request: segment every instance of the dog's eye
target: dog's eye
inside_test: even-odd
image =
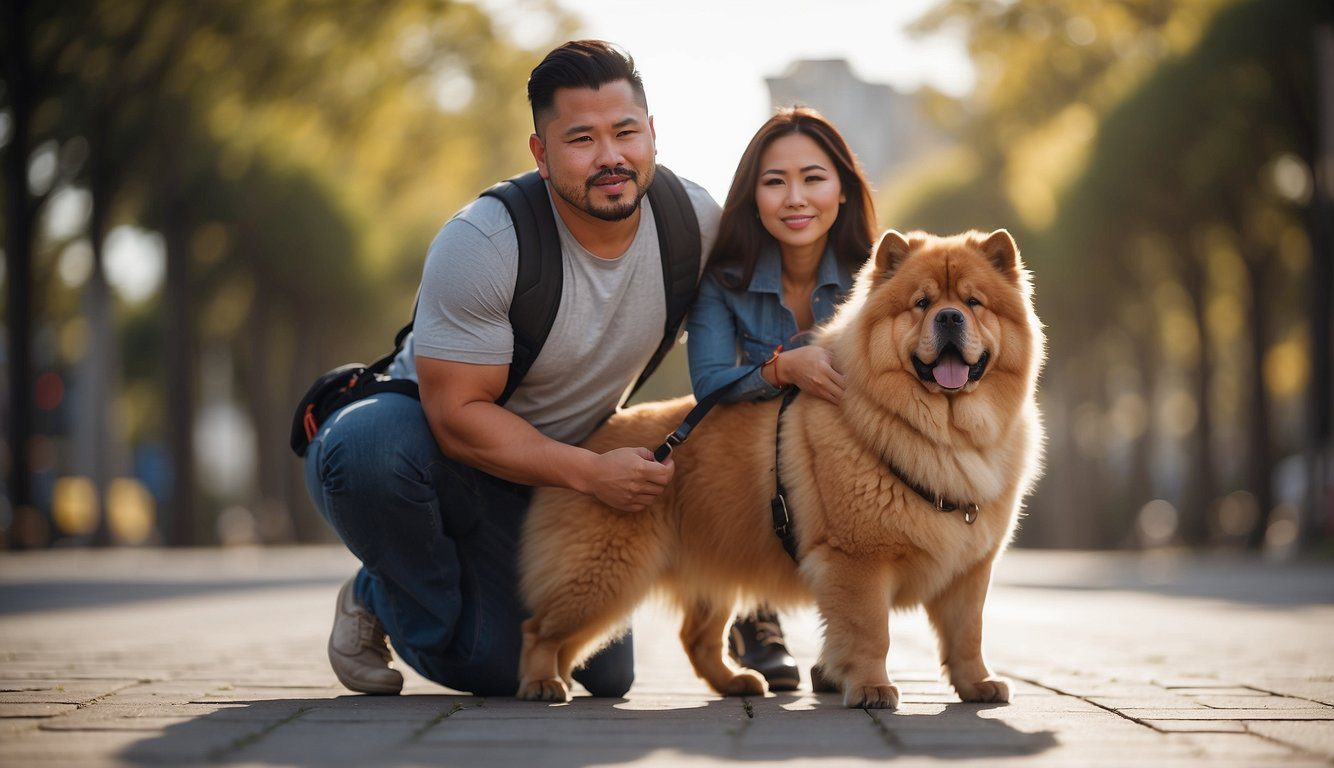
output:
[[[974,307],[981,306],[981,301],[974,297],[970,297],[967,301],[967,306]]]
[[[930,302],[928,298],[923,297],[916,302],[915,306],[921,309],[926,309],[930,306]]]

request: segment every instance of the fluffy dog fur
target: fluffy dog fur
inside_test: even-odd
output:
[[[675,479],[651,508],[639,513],[618,512],[585,495],[553,488],[539,491],[526,521],[521,562],[523,595],[533,613],[525,625],[518,697],[531,700],[566,701],[571,669],[623,629],[634,607],[656,587],[667,593],[685,612],[680,637],[695,671],[722,695],[763,694],[763,678],[730,665],[722,650],[725,630],[736,604],[765,601],[779,609],[815,600],[826,626],[820,666],[850,707],[896,707],[899,693],[886,674],[889,610],[923,604],[938,635],[943,671],[964,701],[1009,701],[1008,684],[990,672],[981,654],[982,610],[994,563],[1012,535],[1023,498],[1037,475],[1042,434],[1034,393],[1043,353],[1043,336],[1032,308],[1029,276],[1007,231],[971,232],[947,238],[887,231],[858,279],[856,292],[814,341],[831,349],[848,382],[840,407],[813,396],[798,396],[782,418],[782,468],[799,548],[799,567],[783,550],[770,525],[777,400],[716,407],[675,454]],[[616,415],[584,444],[598,452],[625,445],[654,446],[677,426],[693,402],[686,398],[628,409]],[[939,512],[905,484],[889,465],[936,494],[981,507],[974,524],[966,523],[962,512]],[[972,375],[983,361],[986,369],[957,387],[963,365]]]

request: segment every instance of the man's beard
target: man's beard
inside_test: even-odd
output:
[[[639,175],[636,171],[619,166],[611,169],[603,169],[586,180],[581,187],[555,182],[553,186],[560,197],[576,208],[596,218],[609,222],[622,221],[635,213],[651,182],[652,173],[643,184],[639,183]],[[591,192],[597,181],[608,176],[622,176],[635,184],[636,193],[634,199],[597,206],[592,203]]]

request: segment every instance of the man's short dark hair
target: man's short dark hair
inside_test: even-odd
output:
[[[540,124],[550,118],[556,91],[562,88],[586,88],[597,90],[603,85],[621,80],[629,81],[640,102],[647,110],[647,103],[641,77],[630,55],[615,45],[601,40],[579,40],[569,42],[553,50],[532,70],[528,83],[528,97],[532,110],[535,130],[539,130]]]

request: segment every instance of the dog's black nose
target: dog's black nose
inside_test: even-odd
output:
[[[959,309],[947,308],[941,310],[937,315],[935,322],[943,328],[947,330],[951,330],[960,327],[964,324],[964,315]]]

